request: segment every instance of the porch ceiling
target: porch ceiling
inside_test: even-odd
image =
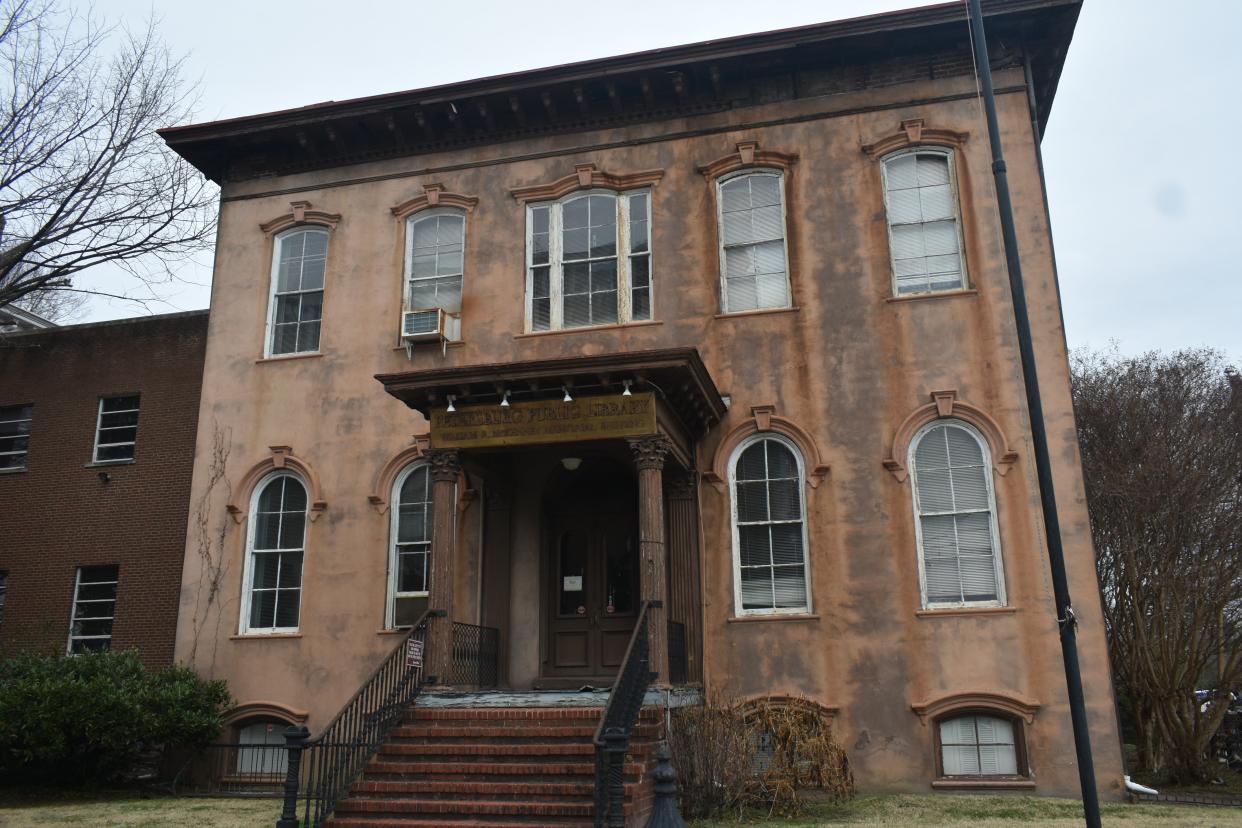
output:
[[[430,420],[431,410],[446,405],[447,395],[454,394],[456,402],[467,404],[499,402],[507,389],[512,401],[555,398],[562,394],[562,385],[571,389],[572,394],[617,393],[623,390],[625,380],[631,381],[633,391],[651,390],[675,413],[691,436],[700,437],[722,420],[727,407],[695,348],[688,347],[516,362],[464,366],[375,375],[388,392]]]

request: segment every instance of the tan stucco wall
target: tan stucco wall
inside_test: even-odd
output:
[[[706,682],[710,691],[734,697],[767,692],[797,693],[838,709],[837,725],[863,790],[926,790],[934,771],[930,732],[910,706],[956,692],[1005,691],[1040,703],[1026,740],[1039,793],[1075,793],[1074,755],[1015,337],[981,112],[976,100],[908,103],[973,90],[972,78],[960,78],[801,100],[596,133],[567,135],[231,185],[224,189],[177,655],[204,673],[227,678],[239,702],[270,700],[308,711],[313,732],[324,724],[394,641],[382,629],[389,518],[368,503],[378,473],[427,426],[372,379],[376,373],[675,346],[696,345],[721,391],[733,397],[730,414],[699,447],[699,469],[710,469],[721,439],[757,405],[768,405],[812,435],[831,473],[807,495],[814,619],[734,622],[728,494],[706,483],[700,491]],[[586,161],[615,174],[662,168],[665,176],[653,189],[654,325],[523,337],[524,213],[508,190],[558,179]],[[995,483],[1010,613],[921,617],[910,489],[882,466],[900,422],[945,388],[988,413],[1001,427],[1019,458]],[[1101,792],[1119,796],[1120,755],[1069,394],[1065,348],[1027,100],[1022,91],[998,98],[1053,454]],[[225,518],[226,499],[246,509],[250,492],[216,493],[208,511],[211,527],[225,530],[219,596],[208,603],[194,516],[206,485],[214,428],[229,448],[226,480],[233,486],[276,445],[287,445],[317,473],[327,507],[309,530],[299,637],[237,639],[245,525]],[[892,302],[879,166],[860,150],[914,116],[934,128],[971,132],[958,158],[970,278],[978,293]],[[696,168],[730,153],[739,140],[800,156],[787,180],[794,310],[718,319],[718,270],[711,186]],[[468,219],[461,347],[419,350],[411,361],[393,345],[400,315],[403,229],[389,212],[433,181],[480,201]],[[300,198],[340,217],[329,247],[320,357],[261,362],[271,249],[258,225],[285,213]],[[520,539],[516,517],[512,589],[530,594],[538,550]],[[539,658],[526,640],[510,652],[512,677],[526,678]],[[474,612],[476,588],[460,565],[457,604]],[[512,627],[535,618],[528,602],[513,602]],[[1022,84],[1021,72],[1001,72],[997,87]],[[477,501],[462,513],[463,524],[478,526]],[[722,131],[722,125],[800,119]],[[525,491],[514,502],[516,512],[538,498]]]

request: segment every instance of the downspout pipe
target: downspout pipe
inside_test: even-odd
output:
[[[1086,827],[1100,828],[1101,822],[1094,768],[1076,639],[1076,621],[1071,604],[1043,410],[1013,214],[999,127],[980,0],[967,0],[976,69],[980,82],[990,141],[994,177],[1029,415],[1064,665]]]

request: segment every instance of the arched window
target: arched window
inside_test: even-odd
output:
[[[319,348],[328,235],[328,230],[315,227],[298,227],[278,235],[275,239],[272,269],[269,317],[268,355],[316,352]]]
[[[419,213],[409,219],[408,232],[409,244],[406,262],[407,287],[406,296],[406,310],[440,308],[450,313],[460,313],[464,267],[463,263],[465,216],[460,210],[442,209]]]
[[[631,322],[651,319],[650,212],[650,190],[639,190],[619,194],[611,191],[576,192],[556,202],[528,206],[528,267],[527,306],[528,330],[537,331]]]
[[[1025,753],[1020,722],[985,711],[941,719],[937,724],[938,757],[938,775],[942,777],[1011,777],[1027,775]]]
[[[719,180],[718,199],[723,312],[728,313],[759,309],[787,307],[791,304],[787,260],[783,175],[778,171],[749,171]]]
[[[288,724],[273,720],[252,721],[238,727],[236,762],[235,770],[237,774],[264,778],[264,781],[282,781],[286,773],[288,752],[284,735]]]
[[[389,571],[389,596],[387,618],[389,627],[411,626],[426,606],[429,586],[429,560],[432,532],[432,490],[428,467],[424,462],[409,466],[394,482]]]
[[[958,289],[966,286],[957,192],[952,151],[947,149],[919,148],[886,156],[882,165],[889,230],[894,296]]]
[[[974,428],[958,420],[937,420],[922,428],[911,441],[910,462],[924,608],[976,604],[1000,605],[1005,601],[990,456],[986,443]]]
[[[299,628],[301,588],[308,500],[305,485],[292,473],[281,471],[267,476],[256,488],[252,498],[242,622],[242,633],[294,632]]]
[[[797,613],[810,612],[807,569],[803,461],[794,445],[783,438],[766,435],[752,438],[737,446],[730,465],[730,487],[733,497],[732,514],[736,610],[739,615]]]

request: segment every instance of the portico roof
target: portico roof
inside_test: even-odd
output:
[[[727,407],[696,348],[688,347],[445,368],[375,375],[388,392],[429,419],[432,409],[445,406],[450,393],[460,404],[499,403],[507,390],[511,401],[558,398],[568,389],[573,394],[619,393],[629,381],[632,391],[651,390],[673,412],[689,434],[699,438],[723,419]]]

